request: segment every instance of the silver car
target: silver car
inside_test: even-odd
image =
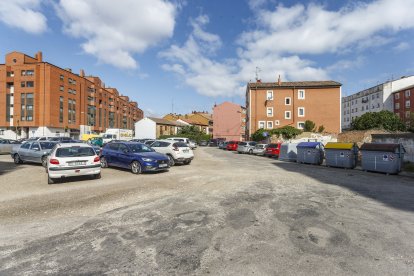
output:
[[[47,157],[49,153],[53,148],[56,144],[56,142],[46,141],[27,141],[19,147],[12,150],[11,155],[13,159],[15,164],[20,164],[24,162],[28,162],[39,163],[46,167],[47,163]]]
[[[15,140],[5,139],[0,139],[0,154],[2,154],[7,153],[7,154],[11,153],[14,147],[19,147],[21,143]]]
[[[254,147],[253,152],[253,154],[258,155],[264,155],[265,149],[266,151],[267,144],[258,144]]]
[[[240,153],[245,153],[252,154],[253,152],[254,147],[257,145],[257,142],[251,141],[248,141],[244,142],[239,142],[237,148],[237,152]]]

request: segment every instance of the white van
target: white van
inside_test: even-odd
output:
[[[197,147],[195,142],[191,141],[189,138],[181,137],[169,137],[171,138],[166,138],[166,140],[171,140],[176,141],[183,142],[187,144],[188,144],[191,149],[195,149]]]

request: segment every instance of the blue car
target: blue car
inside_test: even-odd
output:
[[[141,172],[166,170],[169,169],[169,159],[166,155],[156,152],[151,148],[144,144],[135,142],[112,142],[107,144],[102,148],[100,156],[101,167],[104,168],[111,166],[130,169],[133,174],[140,174]]]

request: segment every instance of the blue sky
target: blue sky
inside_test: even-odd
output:
[[[388,80],[414,74],[414,18],[409,7],[414,7],[414,0],[316,1],[234,0],[50,0],[16,0],[12,1],[0,1],[0,32],[2,39],[0,50],[2,56],[14,50],[33,55],[39,50],[43,51],[44,60],[64,68],[69,67],[76,72],[83,68],[87,74],[100,76],[107,86],[116,87],[122,93],[137,101],[147,115],[160,116],[172,111],[172,102],[176,113],[186,113],[195,110],[211,110],[212,106],[227,99],[243,105],[246,83],[255,79],[256,66],[260,68],[259,75],[263,81],[276,81],[279,74],[283,80],[334,80],[343,83],[343,95],[350,94]]]

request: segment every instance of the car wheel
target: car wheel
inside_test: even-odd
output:
[[[105,157],[101,157],[100,160],[101,168],[107,168],[108,166],[108,165],[107,161]]]
[[[14,163],[17,164],[21,164],[22,163],[22,159],[21,161],[19,154],[15,154],[14,157]]]
[[[249,152],[249,154],[253,154],[253,150],[250,149]]]
[[[94,175],[94,179],[100,179],[101,177],[101,173],[96,174]]]
[[[188,160],[184,162],[184,165],[189,165],[191,162],[191,160]]]
[[[42,166],[46,168],[47,166],[47,156],[43,156],[41,159],[41,162]]]
[[[52,178],[51,179],[48,173],[48,184],[54,184],[55,182]]]
[[[174,158],[170,155],[168,155],[169,161],[169,166],[171,167],[175,165],[175,163]]]
[[[131,164],[131,172],[135,174],[140,174],[141,172],[141,166],[139,162],[137,161],[133,161]]]

